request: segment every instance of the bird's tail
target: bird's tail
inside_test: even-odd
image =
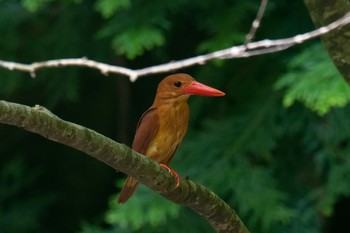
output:
[[[135,179],[129,176],[128,176],[126,181],[121,191],[117,202],[121,204],[126,202],[132,195],[136,189],[137,185],[138,185],[138,181]]]

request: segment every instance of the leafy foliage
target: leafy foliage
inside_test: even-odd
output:
[[[38,174],[30,173],[28,169],[25,166],[23,160],[16,159],[1,167],[0,180],[0,227],[4,233],[11,232],[36,232],[43,229],[41,227],[43,217],[42,213],[48,208],[48,204],[53,201],[53,196],[47,193],[42,195],[37,193],[35,196],[23,195],[28,190],[38,177]],[[25,174],[29,173],[29,175]],[[19,216],[21,216],[19,220]]]
[[[46,0],[23,0],[22,2],[23,6],[27,8],[28,10],[33,11],[37,10],[37,9],[45,3],[48,1]]]
[[[96,9],[106,18],[108,18],[112,16],[116,11],[129,8],[131,4],[130,0],[120,0],[116,1],[110,0],[100,0],[96,2]]]
[[[160,46],[164,44],[164,38],[162,34],[158,29],[146,26],[142,27],[138,27],[127,30],[121,35],[115,36],[113,40],[112,45],[115,49],[117,53],[121,54],[125,54],[129,59],[134,59],[134,58],[143,54],[144,50],[150,50],[156,46]]]
[[[314,45],[290,61],[288,67],[290,71],[278,80],[276,84],[276,89],[287,88],[283,103],[287,107],[291,106],[296,101],[301,101],[308,107],[321,115],[326,114],[333,107],[342,107],[348,104],[350,100],[350,89],[346,82],[339,74],[333,63],[329,59],[327,54],[320,45]]]
[[[151,225],[153,227],[157,227],[166,223],[167,218],[172,218],[177,217],[178,213],[180,209],[180,206],[173,203],[169,204],[168,200],[162,199],[157,199],[160,198],[153,193],[146,192],[144,188],[139,188],[139,192],[143,193],[143,198],[130,201],[130,205],[119,205],[116,203],[117,197],[113,196],[110,203],[111,209],[107,213],[106,219],[108,223],[113,224],[117,224],[123,228],[128,229],[139,230],[147,224]],[[132,213],[132,217],[130,219],[130,208],[136,211]],[[155,206],[154,203],[158,203]]]
[[[349,89],[337,72],[319,43],[313,42],[283,53],[248,59],[214,62],[186,70],[200,81],[221,89],[227,93],[225,98],[190,97],[191,117],[189,130],[171,166],[181,174],[208,187],[230,204],[239,214],[251,232],[285,232],[290,233],[313,232],[334,232],[329,220],[335,216],[334,207],[339,200],[350,196],[349,181],[350,162],[348,156],[350,151]],[[0,58],[21,62],[29,62],[58,58],[87,56],[93,59],[131,67],[143,67],[222,48],[243,42],[258,8],[258,1],[189,1],[183,0],[146,2],[140,0],[44,1],[32,0],[18,1],[2,0],[0,4]],[[71,150],[65,149],[29,134],[22,134],[12,128],[0,126],[1,147],[0,192],[0,230],[6,232],[81,232],[85,233],[134,232],[213,232],[207,223],[187,208],[170,203],[142,186],[126,205],[116,205],[115,172],[106,167]],[[65,68],[37,72],[37,79],[30,79],[27,74],[0,70],[0,96],[4,99],[32,105],[39,103],[47,107],[61,117],[92,128],[119,141],[130,144],[138,117],[151,103],[158,80],[144,78],[132,85],[121,77],[102,78],[98,72],[84,69]],[[265,38],[290,36],[312,29],[309,18],[301,1],[269,1],[269,6],[256,38]],[[53,202],[56,207],[54,212],[47,206]],[[123,177],[118,177],[118,191]]]

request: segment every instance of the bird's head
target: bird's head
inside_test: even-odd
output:
[[[216,89],[203,84],[197,81],[189,75],[180,73],[181,74],[176,74],[170,75],[165,78],[159,83],[157,93],[158,98],[164,99],[173,98],[187,99],[190,95],[211,96],[224,96],[225,93]]]

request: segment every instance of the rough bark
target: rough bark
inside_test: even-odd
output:
[[[65,121],[56,116],[46,109],[40,106],[30,107],[4,101],[0,101],[0,123],[16,126],[23,129],[43,136],[51,140],[68,146],[81,151],[103,162],[114,169],[123,172],[136,178],[141,182],[171,201],[184,204],[191,208],[206,219],[212,226],[216,232],[249,233],[247,229],[236,213],[222,200],[215,194],[201,185],[187,179],[182,180],[178,188],[176,188],[176,179],[157,163],[134,151],[125,145],[116,142],[92,130],[76,124]]]
[[[348,83],[350,86],[350,25],[345,25],[321,37],[322,41],[330,56],[339,71]],[[308,9],[310,15],[315,26],[318,27],[326,25],[343,16],[350,11],[350,4],[349,0],[304,0],[305,5]]]

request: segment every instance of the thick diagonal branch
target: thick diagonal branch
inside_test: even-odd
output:
[[[162,168],[157,163],[134,151],[125,145],[116,142],[92,130],[79,125],[62,120],[44,108],[39,106],[31,107],[4,101],[0,101],[0,123],[5,124],[12,125],[43,136],[51,140],[68,146],[81,151],[103,162],[114,169],[121,171],[136,178],[141,182],[171,201],[184,204],[194,210],[208,221],[217,232],[248,233],[248,231],[233,209],[232,209],[222,200],[215,194],[201,185],[186,179],[182,181],[178,188],[175,188],[176,184],[174,177]]]

